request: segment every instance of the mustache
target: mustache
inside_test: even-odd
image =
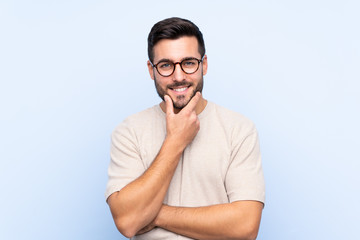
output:
[[[167,85],[167,88],[172,88],[182,86],[192,86],[193,84],[189,82],[185,81],[181,81],[183,82],[176,82],[172,84]]]

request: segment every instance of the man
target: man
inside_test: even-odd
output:
[[[170,18],[159,22],[153,26],[148,38],[148,68],[159,95],[163,100],[160,104],[129,117],[115,129],[112,135],[111,160],[109,168],[109,179],[105,195],[118,230],[125,236],[134,239],[256,239],[260,222],[265,195],[257,132],[252,122],[241,115],[221,107],[204,99],[201,93],[203,88],[203,77],[207,72],[208,65],[203,37],[198,27],[188,20],[177,18]]]

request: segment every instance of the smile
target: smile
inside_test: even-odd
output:
[[[174,92],[176,94],[185,94],[189,89],[189,88],[193,85],[189,83],[181,84],[177,83],[179,84],[175,84],[171,86],[168,86],[168,88]]]
[[[185,87],[181,88],[173,89],[174,91],[179,92],[185,91],[188,87]]]

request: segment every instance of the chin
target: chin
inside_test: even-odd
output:
[[[186,100],[186,97],[184,96],[178,96],[177,95],[176,100],[175,102],[173,98],[172,97],[173,102],[173,106],[178,109],[181,109],[185,107],[190,101],[194,95],[194,94]]]
[[[178,109],[182,109],[188,104],[186,103],[179,103],[181,104],[177,103],[175,103],[173,104],[174,108]]]

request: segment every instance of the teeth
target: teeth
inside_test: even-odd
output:
[[[179,92],[180,92],[184,91],[188,88],[186,87],[183,88],[173,89],[174,91]]]

